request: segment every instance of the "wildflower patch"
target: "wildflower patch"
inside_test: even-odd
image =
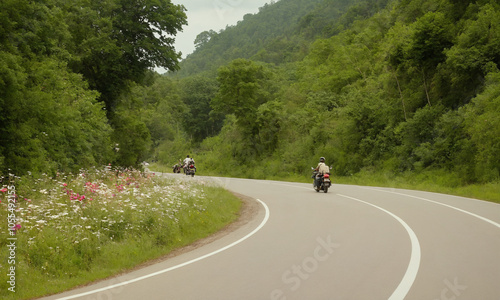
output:
[[[163,255],[175,248],[184,245],[218,230],[236,218],[241,202],[221,188],[197,182],[180,181],[158,177],[151,173],[145,173],[134,170],[122,170],[105,168],[101,170],[82,171],[77,174],[58,174],[52,177],[46,175],[40,178],[16,178],[15,206],[9,203],[7,191],[0,193],[1,218],[8,220],[9,225],[0,229],[2,247],[0,253],[2,269],[10,270],[3,265],[10,256],[9,242],[15,242],[15,280],[16,296],[9,295],[7,291],[11,285],[5,280],[0,281],[0,299],[13,299],[34,297],[63,290],[72,286],[114,274],[141,262]],[[35,290],[29,290],[29,286],[42,287]],[[8,187],[0,184],[0,191]],[[17,239],[12,241],[7,238]]]

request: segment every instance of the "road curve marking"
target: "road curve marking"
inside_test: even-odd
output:
[[[183,263],[170,267],[166,269],[162,270],[130,280],[115,284],[109,286],[86,292],[70,296],[62,297],[57,300],[63,300],[72,299],[100,292],[114,288],[127,285],[135,282],[156,276],[191,264],[212,256],[224,251],[244,241],[249,238],[260,230],[267,222],[269,218],[270,214],[268,206],[264,202],[259,199],[255,199],[265,208],[265,216],[262,222],[251,232],[245,236],[238,240],[224,247],[212,252],[207,254]]]
[[[500,228],[500,224],[493,221],[487,218],[481,216],[462,209],[446,204],[442,203],[432,200],[420,197],[397,192],[380,189],[365,187],[364,188],[366,189],[373,190],[381,192],[391,193],[404,196],[426,201],[436,204],[444,206],[461,212],[472,216],[489,223],[499,228]]]
[[[418,272],[420,263],[421,255],[421,251],[419,242],[417,237],[413,230],[398,216],[385,209],[365,201],[355,198],[340,194],[336,194],[339,196],[360,202],[374,207],[388,214],[395,219],[404,227],[408,234],[410,238],[411,244],[411,254],[409,263],[405,275],[396,289],[388,299],[389,300],[400,300],[404,299],[413,284]]]

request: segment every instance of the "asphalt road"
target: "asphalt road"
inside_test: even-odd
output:
[[[253,198],[259,203],[259,211],[251,221],[225,236],[205,246],[122,276],[44,299],[109,299],[118,300],[155,299],[252,300],[275,299],[365,299],[492,300],[500,300],[500,205],[483,201],[426,192],[342,185],[334,185],[327,194],[315,192],[310,184],[252,180],[214,178],[228,189]]]

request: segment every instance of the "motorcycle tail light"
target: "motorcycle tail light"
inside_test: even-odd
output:
[[[325,178],[329,178],[331,176],[329,174],[325,174],[324,177]]]

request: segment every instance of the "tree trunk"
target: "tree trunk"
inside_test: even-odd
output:
[[[405,104],[402,92],[398,78],[396,72],[392,71],[394,72],[392,72],[394,76],[397,83],[398,89],[400,96],[404,113],[405,121],[407,121],[407,115],[405,107]]]
[[[424,87],[428,103],[429,106],[433,106],[431,104],[430,97],[428,91],[426,80],[425,73],[423,69],[422,70],[423,79],[424,83]]]

